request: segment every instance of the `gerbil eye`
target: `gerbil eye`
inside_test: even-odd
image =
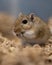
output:
[[[23,24],[27,24],[28,21],[27,20],[23,20],[22,22]]]

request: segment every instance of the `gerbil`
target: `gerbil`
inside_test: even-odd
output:
[[[23,15],[25,14],[20,13],[15,23],[15,27],[14,30],[17,36],[19,36],[22,40],[24,45],[32,44],[30,45],[39,44],[43,44],[47,41],[50,36],[50,32],[48,27],[46,23],[39,17],[35,15],[32,13],[28,15]]]

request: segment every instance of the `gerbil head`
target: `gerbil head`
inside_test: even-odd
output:
[[[21,36],[23,40],[24,38],[27,42],[27,39],[30,43],[33,39],[34,42],[39,43],[40,42],[41,43],[47,40],[49,36],[48,37],[49,31],[45,22],[41,21],[43,20],[39,18],[39,17],[32,13],[29,15],[25,15],[20,13],[19,16],[16,21],[15,32],[18,36],[18,33],[21,39]]]
[[[33,23],[30,17],[28,16],[30,15],[27,15],[20,13],[17,19],[16,18],[15,27],[15,31],[20,31],[18,30],[24,31],[28,30],[32,28]]]

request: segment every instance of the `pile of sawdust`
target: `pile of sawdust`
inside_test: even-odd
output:
[[[11,41],[6,38],[5,38],[0,35],[0,65],[52,65],[52,44],[49,44],[44,47],[41,47],[37,44],[32,47],[30,46],[28,46],[24,48],[20,45],[16,45],[18,44],[14,41]]]

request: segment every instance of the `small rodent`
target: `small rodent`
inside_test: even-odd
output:
[[[37,16],[32,13],[28,15],[27,15],[20,13],[17,19],[16,18],[15,26],[14,30],[17,36],[19,36],[22,40],[24,45],[25,45],[32,44],[30,45],[39,44],[43,44],[47,41],[50,36],[50,32],[48,26],[41,18]]]

